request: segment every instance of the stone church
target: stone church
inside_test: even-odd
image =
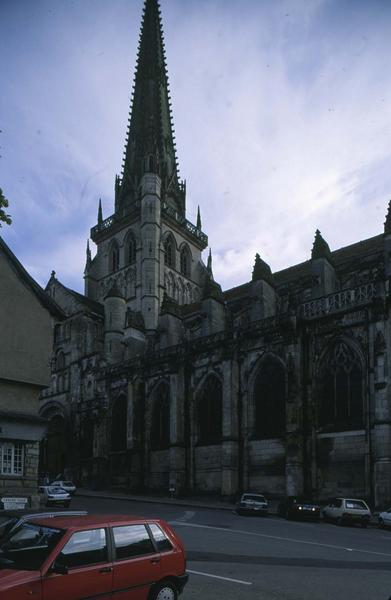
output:
[[[391,273],[391,209],[381,234],[332,252],[318,230],[307,261],[275,273],[257,253],[245,284],[223,291],[213,276],[211,253],[204,263],[202,252],[208,248],[208,237],[202,229],[200,211],[195,225],[186,218],[186,184],[179,179],[159,4],[157,0],[145,0],[131,108],[121,175],[115,178],[114,213],[104,218],[101,205],[89,236],[98,248],[94,257],[87,245],[84,296],[66,287],[52,274],[46,289],[67,317],[56,326],[52,364],[51,386],[41,395],[40,414],[49,420],[48,434],[41,448],[41,469],[53,475],[64,471],[86,485],[166,491],[173,486],[177,493],[209,493],[232,497],[242,490],[256,490],[275,497],[303,492],[324,500],[334,494],[368,498],[377,507],[391,501],[390,279]]]

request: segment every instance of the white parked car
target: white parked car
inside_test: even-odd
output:
[[[333,521],[340,525],[351,523],[360,523],[362,527],[367,527],[372,515],[370,510],[365,501],[361,499],[339,498],[335,498],[330,501],[330,503],[322,509],[322,515],[325,521]]]
[[[49,484],[49,485],[53,487],[59,487],[67,491],[69,494],[74,495],[76,492],[76,487],[74,483],[68,480],[67,481],[63,480],[56,480]]]
[[[57,486],[52,486],[41,486],[39,489],[39,493],[41,497],[41,503],[46,505],[44,506],[62,505],[66,507],[69,507],[71,500],[71,495],[65,490]]]
[[[379,527],[383,528],[390,527],[391,529],[391,508],[386,511],[380,512],[378,516],[378,521]]]

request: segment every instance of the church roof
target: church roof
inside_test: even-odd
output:
[[[162,183],[162,196],[164,200],[168,195],[175,204],[174,208],[184,215],[184,195],[178,180],[176,152],[171,115],[170,100],[160,9],[158,0],[145,0],[144,10],[140,36],[132,102],[122,175],[119,191],[119,207],[127,205],[137,198],[140,180],[145,172],[159,173]]]
[[[4,254],[19,277],[31,290],[36,296],[42,305],[54,316],[60,319],[65,318],[65,315],[59,306],[35,280],[31,276],[16,257],[0,235],[0,251]]]
[[[348,267],[353,263],[374,257],[374,258],[383,253],[383,234],[378,235],[341,248],[330,253],[332,263],[337,270],[343,270]],[[274,273],[273,274],[274,283],[277,288],[282,286],[312,275],[311,266],[311,259]],[[224,291],[224,297],[226,301],[232,302],[251,295],[251,288],[252,282],[248,282],[238,286]]]

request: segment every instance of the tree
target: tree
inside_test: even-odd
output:
[[[7,214],[6,213],[4,209],[8,208],[9,204],[7,199],[5,197],[1,188],[0,189],[0,229],[2,226],[2,222],[3,222],[9,225],[13,222],[12,221],[11,217]]]

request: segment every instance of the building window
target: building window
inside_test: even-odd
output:
[[[202,389],[198,406],[198,427],[199,435],[198,440],[200,444],[216,444],[221,442],[222,434],[222,385],[219,379],[214,375],[209,375]]]
[[[280,361],[272,357],[267,357],[262,363],[254,385],[255,423],[255,436],[261,438],[269,438],[282,437],[285,433],[285,413],[286,385],[285,370]]]
[[[0,443],[0,472],[2,475],[21,476],[23,475],[24,459],[24,448],[22,443]]]
[[[111,445],[112,451],[116,452],[125,451],[127,448],[127,399],[125,396],[121,396],[115,400],[112,410],[111,429]]]
[[[170,443],[170,410],[169,387],[166,383],[161,383],[157,391],[152,413],[151,436],[151,446],[156,449],[161,449],[168,448]]]
[[[173,236],[168,236],[164,244],[165,260],[165,264],[171,268],[175,268],[175,243],[172,237]]]
[[[109,262],[110,271],[113,272],[119,269],[119,262],[120,264],[119,255],[119,249],[118,244],[114,243],[110,251],[110,264]]]
[[[57,370],[61,370],[65,368],[65,356],[63,352],[61,351],[59,351],[56,358],[56,368]]]
[[[190,277],[190,271],[191,259],[190,252],[187,246],[185,246],[181,249],[180,258],[180,270],[182,274],[183,275],[188,278]]]
[[[346,343],[339,340],[326,355],[323,360],[319,370],[318,386],[318,423],[320,427],[343,430],[355,429],[363,427],[363,373],[361,361],[356,352]]]

